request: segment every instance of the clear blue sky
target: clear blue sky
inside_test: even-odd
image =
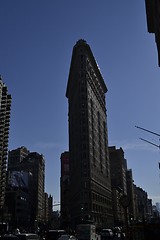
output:
[[[122,147],[128,164],[128,168],[132,168],[134,181],[137,186],[142,187],[155,202],[160,201],[160,172],[158,165],[160,158],[160,149],[139,140],[140,136],[159,145],[159,138],[133,127],[137,125],[160,133],[160,115],[159,111],[160,85],[160,70],[157,59],[157,52],[154,35],[147,32],[145,5],[145,0],[83,0],[79,1],[73,0],[0,0],[0,72],[13,98],[12,104],[9,146],[10,151],[24,145],[31,151],[35,151],[44,154],[46,162],[46,192],[53,195],[55,202],[59,202],[60,188],[60,156],[62,152],[68,150],[68,103],[65,95],[71,58],[72,49],[77,40],[84,38],[90,46],[97,61],[108,88],[107,98],[107,114],[109,145],[114,145],[118,148]]]

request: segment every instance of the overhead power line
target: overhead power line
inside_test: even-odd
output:
[[[160,137],[160,134],[157,133],[144,128],[137,126],[135,126],[135,127],[148,132],[152,134],[156,135]]]
[[[143,141],[144,141],[157,147],[160,149],[160,145],[155,144],[149,141],[142,138],[139,139]]]

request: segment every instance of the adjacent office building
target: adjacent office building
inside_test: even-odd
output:
[[[0,75],[0,211],[3,211],[5,198],[6,177],[7,165],[8,144],[9,130],[10,124],[10,120],[11,102],[11,96],[12,95],[8,94],[7,86],[2,82],[2,78]]]
[[[123,195],[127,195],[127,183],[126,179],[127,163],[126,159],[124,157],[124,152],[122,148],[116,149],[116,147],[114,146],[110,146],[109,149],[110,166],[111,178],[112,193],[113,201],[113,210],[114,220],[114,224],[118,226],[123,226],[124,222],[125,222],[124,213],[124,209],[121,203],[121,198]]]
[[[112,202],[111,193],[110,170],[109,161],[108,142],[107,121],[106,100],[105,95],[107,92],[107,87],[101,74],[100,70],[94,57],[90,47],[85,40],[79,40],[73,48],[71,63],[66,94],[67,99],[68,97],[68,111],[69,133],[69,150],[70,172],[70,222],[72,226],[82,221],[92,221],[98,225],[105,227],[113,226]]]
[[[123,193],[127,195],[127,184],[126,179],[127,163],[126,159],[124,157],[124,152],[122,148],[116,149],[116,147],[114,146],[110,146],[112,147],[109,147],[110,167],[111,171],[111,182],[113,187],[115,187],[120,188]]]
[[[66,151],[61,154],[61,170],[60,187],[60,198],[61,206],[60,204],[61,218],[61,224],[62,228],[63,228],[67,229],[65,228],[69,227],[70,218],[69,207],[70,199],[69,199],[70,181],[70,171],[69,152]]]
[[[146,218],[147,220],[148,214],[148,196],[147,192],[142,189],[143,188],[137,187],[135,184],[134,186],[135,197],[136,213],[136,220],[139,222],[141,222],[145,220]]]
[[[29,154],[29,150],[25,147],[23,146],[21,147],[20,147],[16,149],[9,151],[9,156],[8,167],[9,171],[15,170],[16,166],[19,167],[19,166],[28,155]]]
[[[9,151],[8,160],[8,192],[20,190],[26,193],[25,195],[26,197],[24,200],[28,199],[28,208],[29,206],[28,212],[30,216],[29,218],[32,223],[36,221],[42,222],[45,221],[45,194],[44,190],[45,176],[45,160],[43,155],[36,152],[29,152],[24,146],[11,151]],[[18,214],[24,212],[24,208],[20,209],[15,213]],[[17,214],[16,217],[17,219]]]
[[[132,169],[128,169],[126,173],[127,185],[127,193],[130,200],[130,203],[128,207],[128,211],[129,217],[130,222],[133,222],[136,218],[136,208],[135,197],[134,186],[134,182],[132,173]]]

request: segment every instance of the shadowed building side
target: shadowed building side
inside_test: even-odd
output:
[[[36,221],[40,223],[45,220],[45,194],[44,190],[45,186],[44,187],[45,181],[45,160],[43,155],[36,152],[29,152],[23,145],[22,147],[9,151],[8,160],[8,192],[16,192],[21,189],[20,193],[26,193],[24,199],[27,199],[28,205],[27,207],[21,203],[21,205],[17,204],[17,208],[15,212],[15,216],[13,218],[14,222],[20,224],[26,224],[27,222],[33,226]],[[26,209],[23,208],[28,208],[28,214],[25,214]],[[11,215],[13,216],[13,209],[9,209],[12,211]],[[21,219],[21,221],[18,220]]]
[[[145,0],[146,10],[146,14],[147,24],[148,32],[150,33],[154,33],[155,35],[155,39],[157,47],[158,55],[158,63],[160,68],[160,1],[158,0]]]
[[[60,198],[61,206],[60,204],[61,220],[61,227],[62,229],[66,229],[69,228],[70,219],[69,206],[70,201],[69,200],[70,181],[70,173],[69,168],[70,170],[69,161],[69,152],[67,151],[61,154],[61,170],[60,187]]]
[[[83,40],[79,40],[76,44],[73,49],[70,69],[66,94],[68,101],[69,140],[70,168],[70,214],[72,226],[82,221],[92,221],[99,226],[108,227],[113,225],[113,221],[111,197],[110,169],[109,164],[108,139],[107,123],[106,104],[105,96],[107,89],[99,68],[92,53],[90,46]]]

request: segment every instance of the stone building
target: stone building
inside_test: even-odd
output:
[[[32,223],[32,226],[35,221],[41,222],[45,221],[45,194],[44,190],[45,176],[45,160],[43,155],[36,152],[29,152],[26,147],[21,147],[14,150],[10,151],[9,150],[8,161],[8,191],[16,191],[20,190],[24,192],[25,192],[25,196],[24,201],[28,200],[28,213],[30,216],[29,218]],[[23,209],[19,210],[19,212],[24,210]],[[15,214],[18,214],[18,210],[17,213]]]
[[[68,112],[69,134],[70,173],[70,212],[71,224],[74,228],[74,225],[82,221],[91,221],[100,226],[109,227],[113,226],[112,201],[109,160],[108,143],[107,116],[105,95],[107,92],[107,88],[99,68],[90,47],[85,40],[79,40],[73,48],[71,63],[69,74],[66,96],[68,99]]]
[[[127,195],[127,181],[126,176],[127,166],[127,162],[125,158],[124,157],[124,152],[122,148],[116,149],[116,147],[114,146],[110,146],[109,149],[110,166],[111,180],[113,205],[114,225],[117,226],[123,226],[125,222],[125,216],[124,209],[121,203],[121,198],[123,195]]]

